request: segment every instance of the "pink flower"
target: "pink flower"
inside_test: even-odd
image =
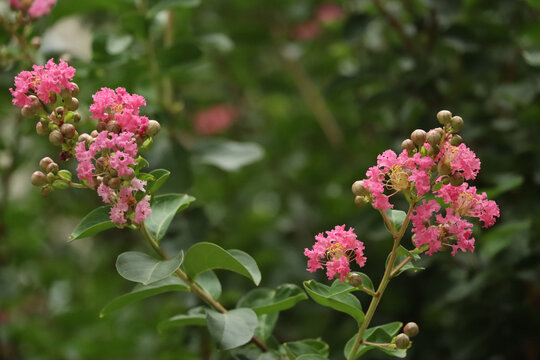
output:
[[[342,8],[338,5],[333,3],[324,3],[319,5],[317,9],[316,14],[318,20],[323,23],[330,23],[341,20],[344,16],[344,12]]]
[[[111,198],[114,194],[114,193],[113,189],[102,183],[97,189],[97,192],[99,196],[101,196],[104,203],[109,203],[111,202]]]
[[[463,143],[456,147],[446,142],[438,156],[438,160],[451,167],[453,173],[461,173],[466,180],[471,180],[475,179],[480,169],[481,162],[476,156],[474,152],[471,150]]]
[[[133,221],[138,224],[142,223],[151,213],[152,212],[149,201],[150,201],[150,196],[146,195],[143,199],[138,202],[135,209],[135,217]]]
[[[237,111],[231,106],[227,104],[218,104],[197,112],[194,117],[195,129],[199,134],[208,135],[212,135],[224,132],[226,130],[235,122],[237,115]]]
[[[34,0],[28,11],[29,15],[33,18],[36,18],[50,13],[50,9],[55,5],[56,1],[57,0]]]
[[[144,97],[136,94],[130,95],[125,88],[119,87],[114,90],[104,87],[92,96],[94,103],[89,107],[92,114],[92,118],[100,120],[106,123],[112,120],[116,120],[124,132],[125,131],[143,135],[148,126],[148,117],[139,115],[139,107],[147,105]]]
[[[9,0],[10,4],[13,9],[19,10],[22,6],[21,2],[19,1],[21,0]]]
[[[23,71],[16,76],[14,80],[15,90],[11,87],[10,91],[13,96],[13,104],[21,108],[26,105],[30,105],[31,101],[28,95],[35,95],[45,104],[52,102],[51,93],[60,93],[63,88],[70,90],[75,89],[75,84],[71,82],[75,73],[75,69],[62,60],[60,60],[57,66],[52,58],[44,66],[40,65],[33,65],[33,71]]]
[[[366,258],[364,255],[364,243],[358,240],[353,228],[349,228],[349,230],[345,231],[345,225],[337,226],[332,230],[326,232],[326,236],[322,233],[315,236],[316,242],[311,250],[306,248],[304,253],[308,258],[308,271],[313,272],[326,266],[327,271],[327,275],[330,280],[339,274],[341,282],[345,281],[351,271],[349,265],[351,261],[355,261],[361,267],[365,266]]]
[[[307,20],[297,25],[292,29],[291,34],[292,38],[299,41],[308,41],[313,39],[319,36],[322,30],[320,25],[317,20]]]

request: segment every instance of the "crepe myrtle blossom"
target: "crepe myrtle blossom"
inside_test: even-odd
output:
[[[33,71],[23,71],[16,76],[14,80],[15,89],[11,88],[9,89],[13,97],[13,104],[21,108],[32,105],[32,95],[37,96],[42,103],[47,104],[54,102],[56,99],[55,93],[59,93],[64,89],[71,91],[76,89],[77,85],[71,81],[75,73],[75,69],[61,59],[57,65],[52,58],[44,65],[33,65]]]
[[[28,13],[31,18],[37,18],[50,13],[51,8],[56,4],[56,0],[9,0],[11,7],[16,10],[27,9]]]
[[[364,255],[364,243],[358,240],[353,228],[345,229],[345,225],[337,226],[332,230],[326,231],[326,235],[322,233],[315,236],[316,242],[311,250],[306,248],[303,254],[309,258],[307,271],[314,272],[325,267],[328,279],[332,279],[338,274],[341,282],[345,281],[351,271],[350,266],[350,262],[354,261],[361,267],[365,266],[366,258]]]
[[[143,136],[147,129],[149,122],[148,117],[139,115],[139,108],[146,105],[146,100],[142,96],[135,94],[129,94],[125,88],[119,87],[115,90],[105,87],[92,96],[94,103],[89,107],[92,114],[92,118],[99,120],[102,125],[98,125],[98,129],[107,127],[110,132],[115,125],[119,126],[121,131],[125,131],[138,134]]]
[[[205,135],[212,135],[221,133],[228,129],[235,121],[237,116],[237,112],[235,108],[227,104],[217,104],[196,113],[194,117],[195,130],[200,134]]]

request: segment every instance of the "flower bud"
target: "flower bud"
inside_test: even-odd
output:
[[[462,185],[464,181],[464,177],[460,174],[459,173],[455,173],[450,176],[450,184],[454,186],[458,186]]]
[[[56,180],[56,176],[55,174],[51,172],[46,175],[47,182],[51,184],[52,184],[52,182]]]
[[[105,122],[101,121],[99,121],[96,127],[96,130],[99,132],[106,130],[107,124]]]
[[[431,130],[427,133],[426,138],[427,142],[433,147],[439,144],[442,139],[442,135],[440,132],[433,129],[434,130]]]
[[[112,178],[108,175],[104,175],[106,176],[103,176],[102,182],[106,185],[108,186],[109,182],[111,179]]]
[[[102,171],[104,170],[107,165],[104,157],[99,157],[96,161],[96,169],[101,172]]]
[[[451,112],[447,110],[442,110],[437,113],[437,118],[440,124],[446,125],[451,120],[452,116]]]
[[[73,84],[73,90],[71,90],[71,94],[73,97],[78,95],[79,91],[79,88],[77,84],[75,83],[71,83],[72,86]]]
[[[419,333],[419,329],[418,325],[414,322],[409,322],[404,326],[403,330],[406,335],[410,337],[414,337],[415,336]]]
[[[440,151],[440,147],[438,145],[434,145],[428,150],[427,154],[432,157],[436,156]]]
[[[368,203],[369,201],[367,197],[365,196],[356,196],[354,200],[355,204],[360,207],[362,207]]]
[[[463,139],[460,135],[454,134],[450,140],[450,144],[454,146],[459,146],[462,142],[463,144]]]
[[[69,182],[72,178],[72,175],[70,171],[68,170],[62,169],[64,170],[59,170],[58,173],[59,178],[60,178]]]
[[[53,188],[47,184],[40,189],[40,194],[45,197],[49,196],[53,191]]]
[[[406,139],[402,142],[401,147],[402,149],[407,151],[409,154],[413,152],[416,148],[415,144],[414,143],[411,139]]]
[[[30,106],[28,105],[26,105],[22,107],[21,112],[22,116],[25,117],[31,117],[35,115],[34,109]]]
[[[112,120],[108,122],[106,127],[107,131],[112,132],[117,134],[120,133],[121,129],[121,127],[116,120]]]
[[[90,134],[91,137],[93,138],[97,138],[99,134],[100,133],[96,130],[93,130]]]
[[[64,137],[60,131],[58,130],[53,130],[49,135],[49,139],[50,143],[56,146],[61,146],[64,140]]]
[[[55,102],[56,104],[57,99],[57,95],[56,93],[51,91],[50,93],[49,91],[49,98],[50,102],[54,104]]]
[[[369,191],[364,187],[364,182],[361,180],[357,180],[359,181],[354,182],[352,186],[352,193],[358,196],[365,196],[369,195]]]
[[[154,120],[149,120],[147,130],[146,128],[145,134],[146,136],[151,137],[155,136],[160,130],[161,126],[160,126],[159,122],[158,122]]]
[[[59,116],[63,115],[64,111],[64,107],[63,106],[60,106],[56,107],[55,111]]]
[[[437,169],[439,173],[439,175],[448,175],[451,173],[452,169],[450,166],[445,163],[441,161],[440,161],[437,166]]]
[[[39,163],[40,168],[46,171],[47,168],[49,164],[54,163],[54,161],[49,157],[44,157],[46,158],[42,158]]]
[[[68,88],[64,87],[62,87],[60,92],[60,96],[61,96],[65,103],[67,103],[70,101],[71,97],[71,92]]]
[[[464,123],[463,119],[459,116],[453,116],[450,121],[451,129],[452,127],[452,132],[455,133],[461,131],[462,128]]]
[[[84,141],[88,144],[90,144],[93,140],[93,139],[89,134],[85,133],[82,133],[78,138],[78,142]]]
[[[119,189],[121,185],[121,179],[118,177],[113,177],[115,178],[111,178],[108,182],[108,186],[112,188],[113,189]]]
[[[39,171],[35,171],[31,176],[31,181],[32,185],[39,186],[45,185],[47,182],[47,178],[45,174],[43,172]]]
[[[413,131],[411,135],[411,140],[415,143],[413,144],[419,145],[419,146],[424,144],[426,137],[426,133],[424,130],[418,129],[414,131]]]
[[[30,42],[30,45],[36,49],[40,49],[39,48],[41,45],[41,38],[37,36],[36,36],[32,38]]]
[[[348,280],[349,284],[354,287],[360,287],[362,284],[362,277],[358,274],[351,274]]]
[[[40,121],[36,123],[36,133],[43,136],[48,134],[49,133],[48,129],[49,128],[45,125]]]
[[[74,125],[66,123],[64,123],[60,128],[61,133],[67,138],[71,138],[75,136],[76,130]]]
[[[58,171],[59,167],[57,163],[51,162],[53,163],[48,164],[46,168],[46,172],[49,173],[56,173]]]
[[[77,98],[73,97],[72,96],[71,100],[67,106],[67,109],[71,111],[74,111],[78,109],[79,107],[79,102]]]
[[[450,183],[450,177],[447,175],[443,175],[445,176],[442,176],[441,180],[442,184],[446,185]]]
[[[142,137],[138,134],[136,134],[135,137],[135,141],[137,145],[137,146],[141,146],[144,142],[144,138]]]
[[[59,180],[55,180],[52,184],[53,188],[58,189],[64,190],[65,189],[69,188],[69,183],[64,180],[57,179]]]
[[[81,120],[81,115],[79,113],[75,112],[73,114],[73,120],[76,124],[77,123]]]
[[[396,335],[395,341],[396,347],[399,349],[405,349],[409,346],[410,340],[408,336],[406,334],[402,333],[397,336]]]

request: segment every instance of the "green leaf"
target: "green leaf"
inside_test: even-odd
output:
[[[102,206],[95,209],[85,216],[79,223],[75,228],[72,233],[69,237],[69,241],[71,241],[83,238],[92,236],[100,232],[114,227],[115,225],[110,221],[109,214],[111,206]]]
[[[215,299],[217,299],[220,297],[222,290],[221,284],[216,274],[212,271],[207,271],[200,274],[195,278],[195,282],[209,294]]]
[[[273,313],[263,314],[258,316],[258,325],[255,331],[255,335],[259,338],[265,341],[271,336],[278,319],[280,313]]]
[[[257,285],[260,283],[261,277],[260,271],[255,261],[251,256],[244,252],[239,250],[226,250],[215,244],[207,242],[202,242],[193,245],[186,253],[184,268],[187,274],[193,279],[199,274],[208,270],[219,269],[229,270],[240,274],[252,280]]]
[[[182,314],[174,316],[166,320],[159,323],[157,327],[159,332],[162,332],[174,328],[191,325],[200,326],[207,326],[206,315],[206,311],[200,307],[195,307],[197,308],[190,309],[187,314]]]
[[[264,155],[264,151],[261,146],[255,143],[242,143],[230,141],[219,140],[215,140],[200,141],[193,150],[193,152],[196,157],[201,163],[213,165],[225,171],[234,171],[260,160]]]
[[[120,296],[114,299],[103,308],[100,313],[100,317],[103,317],[109,313],[119,309],[137,301],[159,294],[172,291],[189,291],[189,287],[181,280],[173,275],[166,278],[148,285],[137,284],[131,292]]]
[[[329,354],[329,346],[324,342],[320,340],[316,339],[306,339],[304,340],[284,343],[283,346],[286,352],[288,357],[293,360],[298,359],[302,356],[307,355],[318,356],[322,356],[322,359],[327,359]],[[316,356],[314,359],[318,359]]]
[[[253,336],[258,323],[257,315],[251,309],[245,308],[238,308],[225,313],[221,313],[211,310],[207,310],[206,316],[208,329],[213,339],[219,344],[222,349],[227,350],[235,348],[245,344],[249,342]]]
[[[170,259],[160,261],[144,253],[132,251],[121,253],[117,258],[116,267],[119,274],[127,280],[140,283],[144,285],[153,283],[167,277],[179,268],[183,260],[183,252],[181,252],[176,256]]]
[[[282,311],[291,308],[300,301],[307,299],[307,296],[303,290],[297,286],[292,284],[284,284],[279,286],[274,290],[263,288],[253,290],[241,298],[237,303],[237,307],[248,307],[254,310],[257,315]]]
[[[312,299],[320,304],[348,314],[352,316],[359,324],[364,320],[364,314],[359,300],[353,295],[347,292],[353,291],[340,286],[331,287],[321,284],[313,280],[304,282],[304,287]],[[356,289],[347,284],[349,288]]]
[[[205,50],[216,51],[222,53],[227,53],[233,50],[234,46],[233,41],[226,35],[221,33],[217,33],[213,34],[209,34],[204,36],[200,38],[201,45]]]
[[[202,0],[162,0],[157,2],[149,9],[148,13],[148,17],[153,17],[159,12],[164,10],[168,10],[176,8],[189,8],[199,6]]]
[[[150,172],[150,173],[154,178],[154,179],[148,186],[148,192],[153,193],[155,193],[165,182],[169,177],[171,172],[165,169],[156,169]]]
[[[314,354],[304,354],[297,357],[296,356],[296,360],[326,360],[329,358],[327,357],[322,355]]]
[[[390,343],[395,335],[399,332],[403,324],[399,321],[390,323],[370,328],[365,331],[363,337],[364,340],[375,343]],[[360,345],[354,358],[356,359],[368,351],[375,348],[395,357],[399,357],[402,358],[406,356],[406,350],[400,349],[392,349],[385,347],[376,347],[368,345]],[[354,335],[346,344],[344,350],[345,357],[348,358],[357,335]]]
[[[481,241],[482,246],[479,248],[481,254],[488,259],[491,259],[499,253],[511,245],[516,243],[519,238],[528,238],[531,226],[531,219],[525,219],[527,220],[515,221],[510,221],[499,226],[482,236]]]
[[[153,237],[158,241],[164,237],[169,226],[176,213],[185,209],[193,202],[195,201],[195,198],[186,194],[166,194],[153,197],[151,204],[152,212],[145,221],[145,226]]]
[[[411,271],[415,272],[426,269],[422,267],[415,266],[413,261],[418,261],[421,257],[417,254],[413,253],[400,245],[397,250],[397,255],[396,260],[394,264],[394,269],[398,265],[408,257],[410,256],[412,259],[403,266],[394,276],[395,277],[399,276],[399,275],[408,270],[413,270]],[[386,258],[386,264],[388,263],[390,255]]]
[[[400,229],[406,217],[406,213],[403,211],[390,209],[386,211],[386,214],[395,231],[398,232]]]

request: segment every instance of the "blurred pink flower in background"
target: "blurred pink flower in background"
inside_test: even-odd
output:
[[[217,104],[197,112],[194,117],[194,123],[196,132],[203,135],[212,135],[221,133],[228,129],[237,119],[238,113],[236,109],[230,105],[226,104]]]
[[[36,18],[50,13],[51,7],[56,4],[56,0],[29,0],[31,1],[25,0],[9,0],[11,7],[16,10],[24,9],[28,9],[28,13],[32,18]]]
[[[299,41],[306,41],[311,40],[319,36],[322,30],[318,20],[312,20],[310,19],[298,24],[292,28],[291,33],[292,38]]]
[[[319,5],[316,11],[316,18],[322,23],[330,23],[341,20],[344,16],[344,12],[342,8],[338,5],[333,3],[324,3]]]

